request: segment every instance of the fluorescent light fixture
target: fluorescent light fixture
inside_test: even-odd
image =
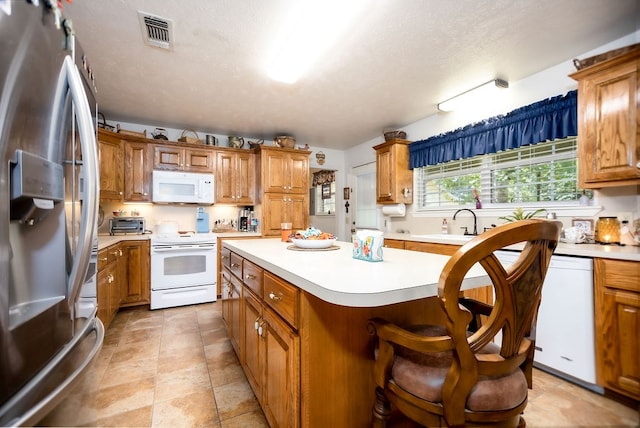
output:
[[[275,54],[268,68],[269,78],[286,83],[294,83],[345,31],[364,5],[366,0],[328,0],[320,1],[307,0],[294,2],[298,4],[283,28]]]
[[[438,110],[445,112],[449,112],[458,109],[463,106],[467,107],[476,105],[482,102],[488,102],[486,101],[496,94],[499,89],[509,88],[509,85],[507,81],[500,79],[495,79],[460,94],[438,104]]]

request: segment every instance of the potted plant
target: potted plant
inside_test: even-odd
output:
[[[538,214],[547,210],[545,209],[537,209],[533,211],[527,212],[525,213],[521,207],[517,207],[515,211],[511,215],[499,217],[499,219],[506,220],[504,221],[511,222],[521,220],[529,219],[534,217]]]

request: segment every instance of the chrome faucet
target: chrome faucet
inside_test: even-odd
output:
[[[458,213],[462,211],[469,211],[473,216],[473,222],[474,220],[473,227],[473,233],[469,234],[468,230],[465,226],[464,228],[465,230],[464,235],[478,235],[477,228],[477,217],[475,213],[470,209],[466,208],[462,208],[464,209],[459,209],[455,212],[453,216],[453,220],[455,220]]]

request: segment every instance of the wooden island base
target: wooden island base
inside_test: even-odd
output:
[[[370,426],[375,390],[373,379],[374,353],[374,336],[370,334],[368,323],[371,318],[378,317],[400,325],[444,322],[437,293],[438,279],[449,256],[385,248],[385,262],[371,264],[352,258],[352,244],[339,242],[337,251],[311,253],[288,251],[280,239],[252,239],[248,240],[224,240],[220,255],[221,277],[222,313],[231,342],[251,386],[270,426],[285,427],[357,428]],[[468,288],[485,286],[488,280],[484,269],[473,267],[463,281]]]
[[[368,320],[373,317],[380,317],[398,324],[429,323],[443,322],[436,316],[441,313],[437,298],[428,298],[381,307],[367,308],[346,307],[328,303],[302,291],[300,304],[301,310],[300,324],[301,418],[301,427],[368,427],[371,423],[371,413],[375,395],[375,385],[373,381],[373,353],[374,341],[367,328]]]

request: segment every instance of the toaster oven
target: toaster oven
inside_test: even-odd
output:
[[[144,218],[140,217],[114,217],[109,219],[109,235],[132,233],[130,234],[143,234],[145,231],[145,222]]]

